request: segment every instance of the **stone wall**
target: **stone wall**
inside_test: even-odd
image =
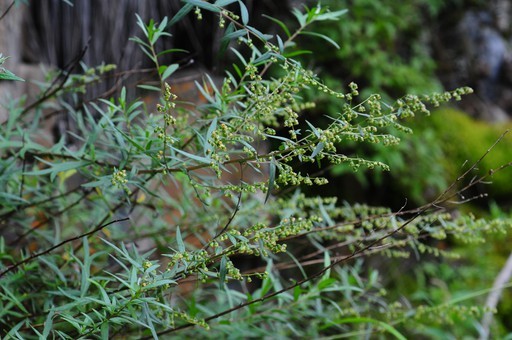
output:
[[[510,20],[512,16],[512,6],[509,0],[491,0],[480,6],[454,9],[450,8],[440,17],[430,33],[433,37],[434,56],[438,65],[439,77],[447,89],[462,86],[471,86],[476,91],[474,95],[465,97],[461,104],[461,108],[472,116],[489,121],[498,122],[509,120],[512,116],[512,28]]]
[[[0,13],[7,13],[0,21],[0,52],[5,56],[10,56],[3,66],[18,76],[26,80],[25,82],[13,81],[0,81],[0,123],[6,120],[8,110],[6,107],[13,98],[19,98],[23,95],[27,95],[27,101],[31,100],[38,92],[38,88],[33,82],[43,80],[43,73],[39,65],[24,63],[22,59],[22,53],[23,29],[22,23],[26,14],[27,6],[23,4],[11,6],[12,1],[8,0],[0,0]]]

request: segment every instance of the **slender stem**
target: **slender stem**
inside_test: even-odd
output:
[[[32,261],[37,258],[50,253],[54,250],[59,248],[66,244],[82,238],[87,237],[113,224],[128,220],[129,220],[129,217],[125,217],[127,218],[118,219],[99,226],[90,231],[74,237],[65,240],[39,253],[34,254],[25,259],[10,266],[9,266],[0,273],[0,278],[22,265]]]

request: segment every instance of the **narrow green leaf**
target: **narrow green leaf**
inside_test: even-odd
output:
[[[125,287],[130,288],[130,284],[126,281],[121,278],[120,277],[108,272],[108,270],[106,273],[112,276],[119,282],[125,286]]]
[[[325,145],[323,142],[319,142],[316,146],[311,155],[312,158],[316,157],[323,149]]]
[[[232,64],[233,67],[239,78],[242,78],[243,74],[240,69],[236,64]]]
[[[122,106],[123,108],[126,103],[126,88],[124,85],[121,90],[120,96],[119,96],[118,100],[121,106]]]
[[[22,141],[14,141],[11,140],[7,141],[1,141],[0,144],[0,149],[11,149],[23,147],[23,145],[24,145]]]
[[[147,43],[138,37],[132,37],[128,39],[130,40],[128,41],[133,41],[139,45],[139,47],[143,47],[150,48],[151,46]]]
[[[40,261],[44,263],[47,266],[54,272],[56,277],[58,277],[65,285],[67,282],[67,281],[66,277],[60,268],[54,263],[50,260],[45,258],[46,257],[40,257],[39,260]]]
[[[242,145],[246,147],[253,152],[257,153],[257,151],[254,147],[254,146],[247,142],[248,141],[241,140],[238,142],[242,144]],[[252,169],[257,171],[257,168],[254,168]],[[250,164],[249,162],[248,164]]]
[[[75,290],[66,289],[65,291],[62,287],[57,287],[58,293],[54,292],[52,292],[52,294],[64,296],[73,301],[79,302],[80,297],[77,295]],[[56,310],[57,312],[65,309],[61,304]]]
[[[158,27],[158,31],[159,31],[165,34],[170,36],[170,33],[164,32],[165,28],[166,30],[168,19],[166,15],[162,20]]]
[[[147,328],[150,329],[152,335],[155,340],[159,338],[150,316],[151,314],[147,303],[144,303],[143,306],[143,311],[145,312],[142,314],[147,316],[145,318],[147,322]]]
[[[267,41],[273,38],[273,36],[274,35],[264,34],[255,28],[247,25],[246,28],[250,31],[254,33],[257,37],[264,41]]]
[[[130,270],[130,284],[129,286],[132,291],[136,289],[137,285],[138,275],[138,271],[136,267],[132,267]]]
[[[328,268],[331,264],[331,258],[329,253],[326,249],[326,251],[324,251],[324,268]],[[323,275],[323,281],[326,279],[330,278],[331,269],[328,269]],[[333,282],[336,282],[336,279],[332,278]],[[319,289],[321,289],[324,287],[320,287],[320,283],[319,285]]]
[[[184,0],[189,4],[191,4],[200,8],[217,13],[221,11],[220,10],[218,7],[207,2],[202,0]]]
[[[238,0],[217,0],[214,4],[215,6],[224,7],[229,5],[237,1]]]
[[[178,247],[178,251],[181,253],[185,252],[186,248],[182,238],[181,232],[179,226],[177,226],[176,233],[176,239]]]
[[[326,12],[322,14],[320,14],[314,17],[314,20],[317,21],[334,20],[338,20],[340,16],[344,15],[349,12],[348,11],[347,9],[342,9],[344,10],[340,10],[332,12]]]
[[[131,103],[129,107],[126,110],[126,115],[130,116],[129,117],[129,121],[131,121],[138,116],[141,112],[141,110],[137,110],[137,108],[138,108],[144,104],[144,102],[142,101],[136,101],[132,103]],[[92,145],[91,148],[93,147]]]
[[[268,183],[266,196],[265,198],[264,203],[266,203],[274,187],[275,178],[276,172],[276,161],[274,157],[273,156],[270,162],[269,175],[269,181]]]
[[[265,278],[260,289],[254,295],[255,298],[259,298],[264,296],[269,292],[272,287],[272,279],[268,277],[266,278]]]
[[[237,31],[231,30],[231,32],[229,32],[227,28],[226,30],[226,34],[222,37],[222,41],[229,41],[248,34],[247,33],[245,30],[235,30]],[[229,26],[228,27],[229,29]]]
[[[296,8],[295,7],[292,11],[292,13],[296,18],[299,23],[300,27],[304,27],[306,24],[306,18],[307,16],[301,12]]]
[[[16,201],[24,203],[28,203],[28,201],[17,195],[12,194],[4,192],[0,192],[0,198],[6,199],[8,201]]]
[[[110,176],[104,176],[99,179],[99,180],[86,183],[81,185],[81,186],[85,188],[92,187],[98,187],[107,186],[111,184],[111,181]]]
[[[207,91],[208,90],[205,90],[203,86],[201,86],[196,80],[195,82],[196,86],[201,93],[207,100],[210,103],[214,103],[215,101]]]
[[[26,320],[24,319],[17,324],[11,329],[9,331],[5,336],[6,339],[13,339],[17,338],[18,339],[22,339],[21,335],[18,332],[18,331],[21,327],[26,325]]]
[[[134,146],[138,149],[138,150],[143,152],[144,150],[143,146],[136,142],[133,138],[129,137],[126,133],[120,130],[116,127],[115,126],[116,131],[117,131],[123,136]],[[124,140],[123,143],[124,145]]]
[[[315,126],[310,123],[310,122],[306,120],[306,122],[315,136],[318,138],[320,138],[320,134]]]
[[[108,321],[101,324],[101,337],[102,339],[106,339],[110,338],[109,335],[109,330],[111,326]]]
[[[169,22],[168,24],[169,28],[171,26],[182,19],[185,16],[194,8],[194,5],[187,3],[175,14]]]
[[[322,39],[326,41],[335,47],[335,48],[340,49],[340,46],[333,40],[329,37],[325,35],[314,32],[308,31],[303,31],[299,33],[302,35],[307,35],[317,37]]]
[[[139,44],[139,46],[146,56],[148,56],[149,59],[155,63],[157,62],[157,58],[147,49],[149,48],[143,47],[145,46]]]
[[[53,328],[53,317],[55,313],[54,307],[52,307],[48,313],[48,314],[44,323],[44,327],[42,335],[42,339],[48,339],[49,337],[50,332]]]
[[[275,135],[264,134],[262,134],[268,138],[270,138],[280,140],[284,142],[289,142],[290,140],[290,139],[283,137]]]
[[[106,306],[110,306],[111,305],[111,301],[108,294],[102,285],[98,282],[90,278],[89,277],[88,281],[96,286],[100,292],[101,295],[104,303]]]
[[[307,50],[297,50],[299,51],[295,51],[287,53],[284,54],[284,57],[289,58],[290,58],[301,55],[307,54],[311,54],[314,52]]]
[[[242,22],[244,25],[247,25],[249,21],[249,14],[247,8],[243,2],[242,1],[238,1],[239,5],[240,5],[240,9]]]
[[[203,157],[186,152],[182,150],[171,147],[172,149],[173,150],[189,158],[200,162],[206,164],[210,164],[211,162],[211,160],[209,158]]]
[[[122,249],[121,249],[105,239],[100,239],[107,244],[121,255],[122,255],[124,259],[125,259],[133,265],[133,270],[134,268],[137,273],[137,270],[142,270],[142,265],[131,257],[129,253],[124,244],[125,243],[121,243],[121,245]],[[125,265],[120,261],[117,262],[126,269]],[[113,259],[116,260],[115,256]]]
[[[90,250],[87,236],[82,239],[83,241],[83,262],[82,267],[80,272],[81,278],[81,284],[80,288],[81,292],[81,297],[87,296],[86,295],[86,294],[90,285],[89,279],[90,277],[90,267],[92,264],[92,260],[90,254]]]
[[[222,256],[220,263],[219,270],[219,282],[220,288],[224,290],[225,288],[225,283],[227,271],[227,258],[226,256]]]
[[[97,104],[92,103],[92,104],[103,117],[102,121],[104,120],[111,127],[113,132],[119,148],[122,150],[126,150],[126,146],[125,141],[123,137],[124,134],[126,138],[126,134],[125,134],[118,128],[117,128],[112,119],[112,118],[114,118],[109,116],[114,114],[112,113],[107,114],[96,105]],[[101,101],[107,104],[111,105],[117,110],[119,110],[120,109],[116,107],[111,104],[112,103],[109,104],[109,101],[103,100]]]
[[[205,75],[207,79],[210,84],[210,88],[214,91],[216,95],[221,96],[221,94],[216,84],[213,80],[209,74],[207,74]]]
[[[148,31],[146,25],[142,19],[138,14],[135,14],[135,15],[137,19],[137,25],[141,28],[143,32],[146,37],[148,36]]]
[[[230,39],[226,39],[225,37],[230,34],[234,32],[236,28],[235,29],[235,24],[232,22],[226,27],[224,35],[221,40],[218,55],[219,59],[223,59],[228,47],[230,43]]]
[[[157,57],[171,53],[188,53],[188,51],[183,49],[179,49],[175,48],[176,49],[167,49],[162,51],[157,54]]]
[[[154,86],[150,85],[137,85],[137,87],[143,89],[153,91],[160,92],[162,88]]]
[[[15,305],[22,311],[27,314],[29,313],[23,304],[23,301],[21,301],[17,298],[27,298],[16,293],[15,295],[12,291],[11,292],[5,284],[2,288],[3,292],[0,291],[0,296],[2,299],[2,301],[6,301],[6,300]]]
[[[321,215],[322,213],[322,218],[326,221],[329,226],[331,226],[335,225],[334,221],[332,220],[330,216],[327,212],[324,205],[323,204],[321,200],[320,199],[319,208]]]
[[[169,284],[170,285],[175,285],[176,283],[176,281],[174,280],[168,279],[164,279],[162,280],[158,280],[146,286],[146,289],[151,289],[159,287],[165,285]]]
[[[263,18],[264,17],[272,21],[280,26],[283,30],[289,39],[291,36],[291,34],[289,30],[285,24],[281,21],[277,19],[267,15],[263,14]]]
[[[9,80],[18,81],[22,81],[24,82],[25,80],[17,76],[10,71],[1,67],[0,68],[0,80]]]
[[[167,67],[166,68],[162,75],[162,80],[164,81],[171,75],[179,68],[179,64],[172,64]]]
[[[163,65],[159,66],[158,70],[158,74],[161,75],[162,75],[165,70],[166,70],[168,66],[166,65]]]
[[[280,36],[278,35],[276,35],[276,38],[278,42],[278,45],[280,53],[283,54],[284,52],[284,48],[285,50],[284,44]]]
[[[50,178],[53,182],[58,173],[63,172],[70,170],[79,168],[89,164],[88,162],[84,161],[77,161],[75,162],[68,162],[55,164],[51,164],[51,167],[47,169],[38,170],[34,171],[26,172],[25,175],[37,175],[50,174]]]
[[[205,140],[205,151],[207,150],[211,150],[213,149],[210,143],[209,142],[210,139],[217,126],[217,117],[214,117],[208,129]]]
[[[302,292],[302,290],[300,286],[296,286],[293,291],[294,300],[295,302],[298,301],[299,298]]]
[[[273,54],[273,53],[268,51],[266,52],[254,60],[253,59],[253,64],[256,66],[265,62],[269,60]]]

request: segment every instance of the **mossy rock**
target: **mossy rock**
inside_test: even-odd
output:
[[[420,119],[414,124],[418,134],[424,133],[428,130],[433,130],[439,141],[444,156],[439,160],[446,171],[447,181],[452,182],[480,158],[500,137],[507,129],[512,130],[512,123],[504,123],[494,124],[473,119],[463,112],[450,108],[445,108],[433,111],[431,117]],[[512,161],[512,133],[506,135],[485,157],[478,166],[478,174],[482,175]],[[512,169],[507,168],[493,174],[488,180],[493,183],[484,190],[499,198],[512,195]],[[471,177],[476,174],[472,173]]]

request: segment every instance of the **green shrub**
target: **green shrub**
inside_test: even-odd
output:
[[[343,7],[349,9],[344,19],[334,23],[319,23],[317,31],[328,36],[338,43],[339,48],[331,53],[316,54],[310,59],[313,64],[325,73],[325,77],[335,82],[343,81],[347,82],[354,81],[364,85],[363,97],[373,93],[380,93],[387,99],[409,93],[422,93],[441,90],[441,86],[434,73],[436,65],[429,53],[429,31],[424,29],[446,4],[435,0],[413,0],[406,3],[389,0],[377,1],[367,0],[337,1],[329,0],[322,3],[328,6]],[[301,46],[315,50],[320,47],[321,42],[317,40],[302,41]]]
[[[344,153],[343,144],[350,142],[395,145],[400,139],[386,132],[388,127],[408,131],[399,121],[414,114],[428,113],[426,106],[471,92],[466,87],[446,94],[418,97],[410,94],[389,105],[375,95],[360,99],[357,85],[351,83],[346,91],[329,88],[294,59],[286,56],[296,35],[304,35],[315,22],[337,20],[345,11],[330,12],[321,6],[294,12],[298,25],[294,34],[278,19],[271,19],[285,30],[281,37],[267,35],[250,26],[246,7],[238,1],[240,15],[223,8],[235,0],[203,1],[185,0],[182,9],[170,20],[139,22],[143,35],[133,39],[154,63],[161,85],[141,84],[141,88],[161,96],[156,110],[146,109],[141,100],[127,97],[125,88],[109,100],[100,98],[80,105],[68,102],[74,93],[87,91],[91,83],[101,81],[112,65],[87,69],[83,75],[58,74],[42,87],[41,97],[24,107],[21,98],[13,98],[8,120],[0,126],[0,297],[0,331],[3,338],[140,338],[170,335],[185,337],[316,337],[342,334],[363,336],[378,332],[402,338],[423,333],[413,327],[426,315],[435,317],[446,304],[467,317],[478,318],[483,308],[469,309],[448,301],[438,308],[404,304],[389,298],[380,280],[386,276],[385,259],[408,257],[410,253],[444,256],[450,254],[428,243],[432,238],[442,240],[450,235],[468,242],[479,242],[487,233],[507,231],[511,220],[478,220],[468,216],[454,217],[439,207],[458,192],[449,190],[418,210],[393,212],[387,208],[338,204],[336,198],[307,197],[299,187],[326,184],[326,179],[303,173],[291,164],[315,163],[324,166],[344,164],[355,170],[361,167],[388,169],[384,163]],[[197,86],[208,103],[181,107],[167,81],[178,65],[160,65],[158,57],[171,51],[155,51],[155,42],[168,36],[164,29],[189,13],[200,19],[202,10],[217,13],[226,44],[246,46],[248,55],[231,50],[238,59],[219,85],[208,76]],[[321,126],[307,123],[301,112],[310,105],[300,96],[307,88],[329,94],[339,102],[340,113],[329,117],[329,123]],[[37,139],[56,102],[77,126],[48,147]],[[243,269],[236,256],[260,260],[262,264]],[[278,146],[264,152],[257,146],[267,140],[274,140]],[[364,260],[373,254],[385,261],[375,268]],[[280,76],[267,77],[272,69],[281,69]],[[262,174],[251,178],[244,175],[250,172]],[[261,280],[251,288],[249,282]]]

